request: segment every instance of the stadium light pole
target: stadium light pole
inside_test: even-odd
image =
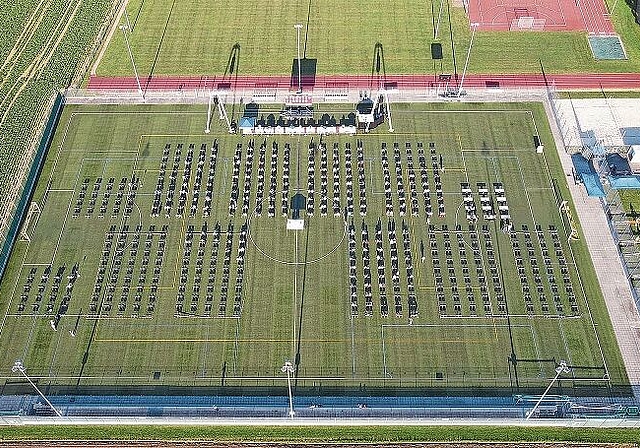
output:
[[[33,382],[26,373],[26,370],[21,360],[17,360],[14,364],[11,369],[13,373],[20,372],[28,381],[31,385],[38,393],[56,414],[58,417],[62,417],[62,414],[58,411]]]
[[[567,366],[566,361],[561,360],[558,365],[555,369],[556,375],[551,381],[549,385],[534,406],[531,410],[527,415],[526,420],[530,419],[541,403],[555,382],[562,373],[568,373],[572,370]]]
[[[122,30],[124,36],[126,45],[133,68],[137,84],[138,90],[144,101],[144,93],[142,89],[139,77],[135,63],[132,51],[130,45],[127,33],[130,29],[128,25],[122,25],[118,27]]]
[[[298,76],[298,89],[297,93],[299,94],[302,93],[301,78],[301,67],[300,44],[300,31],[302,27],[302,24],[295,24],[294,27],[296,28],[296,32],[297,38],[296,37],[297,45],[297,54]]]
[[[289,416],[293,419],[295,413],[293,407],[293,399],[291,385],[291,375],[294,371],[294,366],[290,361],[286,361],[281,369],[282,372],[287,374],[288,389],[289,399]]]
[[[205,130],[205,134],[209,134],[210,132],[211,114],[212,110],[212,99],[213,93],[214,92],[210,91],[209,96],[206,126]]]
[[[456,97],[460,96],[465,78],[468,66],[470,60],[470,56],[475,35],[476,32],[479,25],[479,23],[475,22],[471,24],[472,32],[469,46],[464,67],[462,76],[461,81],[459,85]]]

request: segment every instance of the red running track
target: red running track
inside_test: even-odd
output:
[[[232,79],[213,76],[183,77],[156,76],[158,77],[140,79],[144,91],[211,89],[252,89],[256,90],[285,89],[296,90],[295,81],[292,85],[290,76],[242,76]],[[612,73],[608,74],[561,74],[547,75],[546,83],[553,83],[559,90],[592,89],[640,89],[640,73],[621,74]],[[469,75],[465,78],[464,87],[475,88],[537,88],[546,86],[544,77],[540,74],[491,74],[489,75]],[[310,91],[314,89],[363,89],[378,88],[379,80],[372,81],[372,77],[365,75],[336,75],[302,79],[305,90]],[[394,75],[384,77],[385,87],[402,89],[430,88],[444,85],[431,75]],[[134,77],[106,77],[92,76],[87,87],[92,90],[138,90]],[[456,86],[455,79],[449,86]]]

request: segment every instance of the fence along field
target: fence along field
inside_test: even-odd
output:
[[[34,197],[42,212],[33,214],[28,241],[17,242],[2,285],[1,376],[10,377],[9,367],[19,357],[41,385],[68,386],[281,386],[284,359],[295,362],[297,387],[477,387],[510,392],[545,386],[561,358],[574,365],[573,378],[562,386],[587,386],[600,393],[627,381],[588,259],[573,257],[573,250],[584,254],[581,241],[570,242],[554,196],[566,191],[541,107],[535,105],[477,106],[401,106],[397,109],[394,135],[380,132],[354,137],[239,137],[215,127],[210,135],[203,135],[204,112],[198,107],[66,107]],[[535,154],[532,136],[538,132],[547,146],[544,154]],[[304,218],[304,231],[286,230],[288,218]]]

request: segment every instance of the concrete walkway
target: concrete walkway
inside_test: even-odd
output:
[[[633,298],[629,282],[610,229],[601,199],[588,196],[583,186],[568,182],[569,189],[572,197],[588,248],[613,326],[615,335],[623,358],[629,380],[632,385],[636,399],[640,399],[640,317]],[[572,170],[572,163],[570,155],[564,151],[559,129],[550,112],[550,105],[545,100],[545,105],[563,169],[566,175],[570,177]]]
[[[609,419],[603,418],[583,419],[546,419],[478,418],[474,419],[464,418],[319,418],[193,418],[167,417],[70,417],[0,416],[0,426],[59,425],[85,426],[90,425],[112,425],[129,426],[133,425],[182,426],[263,426],[300,427],[323,426],[445,426],[501,426],[577,428],[640,428],[640,419]]]

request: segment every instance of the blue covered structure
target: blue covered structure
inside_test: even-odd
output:
[[[603,187],[599,177],[591,162],[587,160],[580,154],[574,154],[572,157],[576,178],[581,180],[584,185],[589,196],[598,197],[604,197],[605,195]]]

